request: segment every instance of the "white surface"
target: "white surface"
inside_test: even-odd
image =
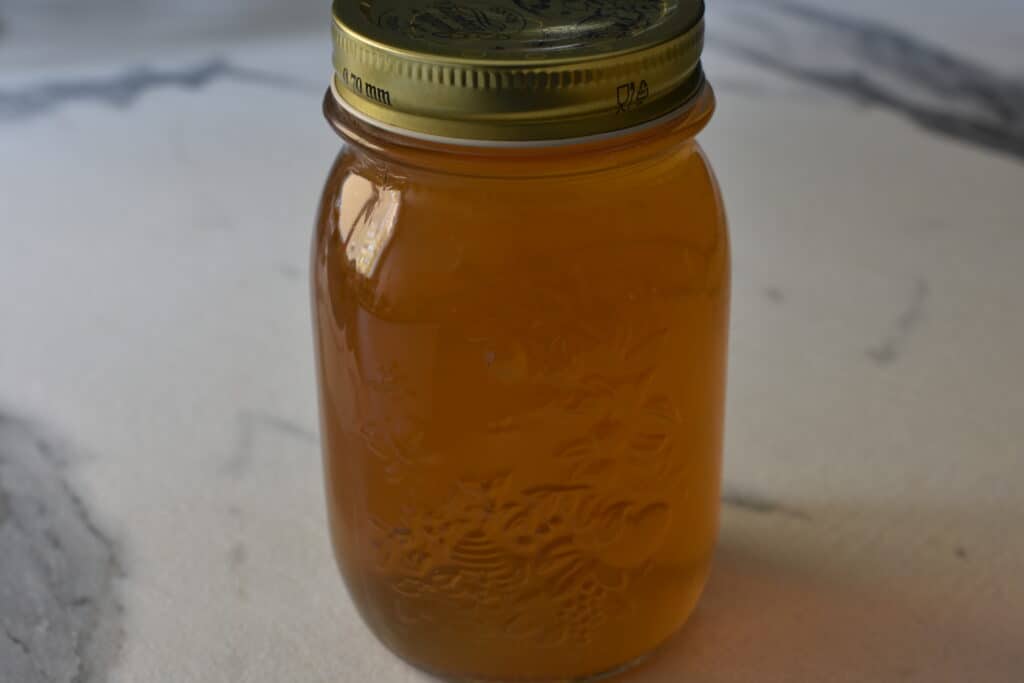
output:
[[[926,133],[897,115],[798,87],[761,94],[721,87],[719,113],[701,139],[722,181],[733,230],[735,282],[725,476],[730,489],[783,506],[767,513],[726,506],[716,571],[694,620],[663,654],[628,681],[1024,681],[1024,495],[1024,274],[1024,163]],[[70,103],[34,117],[0,122],[0,404],[51,426],[90,454],[73,469],[78,490],[122,552],[125,641],[111,682],[212,681],[425,681],[385,652],[359,622],[336,574],[326,536],[318,454],[306,264],[313,212],[322,180],[340,142],[319,119],[320,85],[328,76],[326,37],[319,34],[160,54],[160,64],[189,66],[223,53],[235,64],[295,75],[311,85],[284,88],[220,78],[197,90],[153,88],[126,109],[95,102]],[[0,73],[0,91],[47,79],[118,74],[122,64]],[[711,52],[707,68],[712,82],[748,82],[763,75]]]

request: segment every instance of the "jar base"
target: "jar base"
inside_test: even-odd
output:
[[[485,673],[466,661],[461,671],[432,666],[418,657],[409,657],[404,648],[386,638],[387,629],[378,629],[373,626],[373,621],[357,600],[356,605],[371,631],[382,645],[391,653],[414,669],[421,671],[445,683],[590,683],[612,679],[658,656],[682,631],[693,615],[710,573],[710,562],[705,562],[694,579],[688,597],[679,607],[678,614],[682,616],[658,638],[652,639],[654,644],[633,653],[624,653],[627,657],[621,660],[598,664],[598,669],[577,674],[571,671],[565,672],[523,672],[504,674],[495,666]]]
[[[411,667],[435,678],[442,683],[599,683],[603,681],[607,681],[636,668],[657,656],[685,627],[685,623],[675,631],[669,634],[665,639],[650,650],[625,662],[601,671],[574,677],[542,678],[526,678],[522,677],[514,678],[463,676],[447,674],[427,668],[411,661],[384,644],[387,650]]]

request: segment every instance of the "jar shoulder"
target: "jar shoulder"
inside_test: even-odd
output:
[[[638,234],[667,227],[697,233],[724,229],[724,211],[720,190],[707,158],[697,143],[693,142],[643,163],[578,174],[548,175],[544,163],[538,163],[533,177],[520,170],[517,177],[489,177],[447,173],[393,163],[347,146],[343,147],[329,173],[321,199],[319,223],[335,223],[344,232],[356,221],[365,220],[368,205],[396,204],[393,220],[400,229],[407,225],[422,231],[442,219],[451,223],[487,224],[497,230],[514,224],[517,233],[549,229],[551,223],[561,223],[565,229],[584,219],[592,236],[621,225]]]
[[[346,148],[339,155],[325,186],[314,245],[314,273],[321,273],[321,291],[326,296],[358,297],[361,306],[388,316],[430,318],[461,306],[524,305],[541,298],[551,299],[582,292],[586,300],[611,302],[648,292],[677,293],[722,289],[728,281],[729,254],[724,213],[717,184],[704,153],[694,144],[644,164],[573,176],[507,179],[467,177],[383,163]]]

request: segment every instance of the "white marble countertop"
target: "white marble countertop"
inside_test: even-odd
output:
[[[393,682],[429,680],[388,655],[359,622],[333,566],[324,521],[305,269],[314,203],[339,141],[319,119],[330,49],[317,4],[287,13],[272,1],[226,3],[213,18],[196,0],[148,18],[124,14],[125,0],[95,0],[92,14],[76,3],[15,0],[0,7],[0,683],[253,681]],[[1024,5],[1008,0],[973,3],[814,0],[812,5],[718,0],[712,2],[706,67],[720,97],[720,111],[701,139],[721,178],[733,230],[735,275],[723,519],[716,569],[695,618],[659,657],[624,679],[631,682],[1024,681],[1024,16]],[[56,4],[80,8],[58,23],[45,13]]]

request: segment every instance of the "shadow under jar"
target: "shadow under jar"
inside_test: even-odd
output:
[[[623,667],[649,652],[680,628],[696,604],[709,570],[717,526],[729,297],[729,249],[718,186],[694,137],[712,116],[713,96],[699,69],[703,8],[701,2],[539,2],[439,3],[425,2],[338,2],[334,8],[335,76],[324,103],[327,119],[345,140],[322,195],[312,252],[312,292],[328,509],[334,549],[351,597],[373,632],[394,652],[420,668],[449,677],[511,681],[583,679]]]

